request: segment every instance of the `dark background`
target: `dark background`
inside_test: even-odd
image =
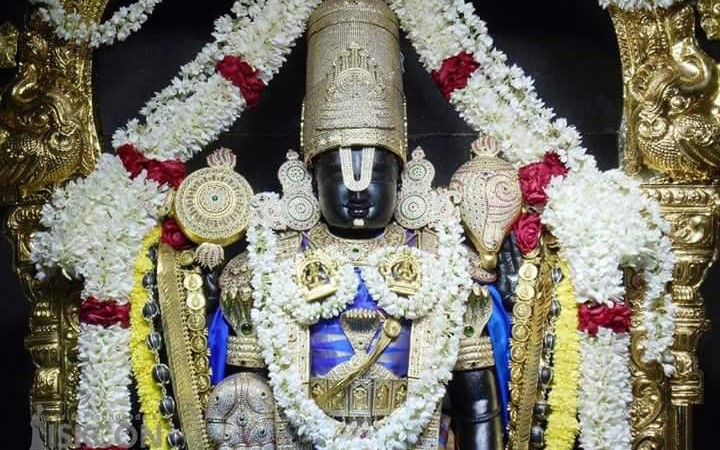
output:
[[[582,132],[585,144],[604,169],[617,167],[617,133],[622,111],[622,87],[618,49],[609,15],[592,0],[497,1],[475,2],[479,15],[485,20],[499,48],[534,78],[539,95]],[[104,150],[109,152],[111,132],[133,117],[151,95],[166,86],[181,64],[191,59],[209,38],[214,18],[229,10],[232,0],[210,0],[203,2],[168,1],[160,5],[142,30],[126,41],[97,51],[95,77],[97,113],[104,138]],[[259,106],[245,114],[240,122],[210,149],[224,144],[238,152],[238,167],[257,191],[279,188],[274,175],[287,149],[298,147],[300,105],[304,92],[305,42],[301,39],[285,66],[266,90]],[[0,240],[0,449],[28,449],[30,441],[28,394],[32,378],[32,363],[23,343],[27,330],[28,307],[12,270],[10,248],[5,240]],[[410,148],[421,145],[438,169],[437,184],[446,184],[454,170],[465,161],[474,136],[445,100],[425,72],[408,42],[403,41],[406,72],[404,78],[409,117]],[[695,442],[698,449],[712,448],[714,416],[720,382],[720,361],[712,351],[720,344],[720,334],[711,331],[704,336],[699,352],[706,379],[706,404],[695,409]],[[27,7],[26,0],[0,0],[0,23],[10,21],[21,29]],[[705,288],[709,316],[714,324],[720,324],[720,308],[714,301],[718,270],[712,270]],[[0,87],[10,80],[13,71],[0,71]],[[111,0],[108,12],[131,2]]]

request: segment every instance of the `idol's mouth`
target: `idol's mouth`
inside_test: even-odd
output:
[[[345,206],[347,209],[349,216],[353,218],[366,218],[372,205],[367,200],[363,199],[350,199]]]
[[[348,206],[348,213],[350,217],[355,218],[364,218],[368,215],[370,207],[369,205],[365,206],[358,206],[352,205],[354,206]]]

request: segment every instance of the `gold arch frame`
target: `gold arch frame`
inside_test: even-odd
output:
[[[634,402],[632,411],[633,449],[692,449],[692,406],[702,402],[703,385],[696,354],[697,340],[708,325],[699,289],[709,267],[717,258],[719,192],[717,183],[720,148],[720,125],[717,64],[699,46],[695,38],[695,17],[691,6],[681,4],[671,8],[631,12],[609,8],[618,39],[623,72],[624,117],[622,158],[626,171],[648,179],[646,193],[659,201],[672,227],[672,241],[677,255],[672,293],[679,312],[675,347],[677,376],[668,382],[658,367],[645,365],[639,358],[641,329],[633,329],[632,368]],[[14,248],[14,268],[32,305],[30,321],[31,331],[25,342],[37,366],[31,393],[32,412],[40,412],[48,448],[54,448],[52,436],[63,423],[73,423],[78,372],[75,368],[77,329],[78,286],[57,279],[42,283],[36,281],[29,256],[29,237],[38,227],[40,209],[55,187],[70,179],[90,172],[100,151],[100,140],[93,111],[92,50],[58,40],[36,14],[31,13],[18,43],[11,29],[0,38],[0,53],[6,61],[19,43],[18,75],[6,91],[0,105],[0,206],[10,207],[2,230]],[[701,23],[710,38],[720,38],[720,0],[698,0]],[[100,20],[108,0],[64,0],[65,5],[75,7],[86,21]],[[628,272],[628,300],[639,309],[643,283]],[[705,131],[693,136],[682,136],[684,122],[691,119]],[[33,119],[45,111],[52,111],[43,127],[38,127]],[[51,136],[63,137],[63,152],[52,144]],[[648,124],[662,124],[665,128],[648,128]]]

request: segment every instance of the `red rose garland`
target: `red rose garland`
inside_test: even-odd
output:
[[[163,221],[162,227],[161,242],[169,245],[176,250],[184,250],[191,247],[192,243],[181,230],[176,220],[171,218]]]
[[[122,305],[112,301],[101,301],[93,297],[89,297],[79,306],[79,319],[81,323],[92,325],[97,325],[106,328],[118,323],[123,328],[129,328],[129,316],[130,308],[129,304]]]
[[[465,88],[471,75],[481,66],[476,62],[471,54],[467,52],[463,52],[459,54],[444,60],[440,68],[432,72],[432,78],[438,86],[445,97],[449,100],[454,90]]]
[[[537,207],[543,207],[547,202],[548,198],[545,190],[554,176],[563,176],[567,174],[568,170],[561,161],[557,153],[553,152],[547,152],[544,157],[543,161],[527,165],[520,168],[518,173],[522,190],[523,196],[527,204]]]
[[[256,106],[265,87],[265,83],[258,78],[259,71],[255,69],[245,61],[236,56],[226,55],[216,66],[217,71],[225,78],[230,81],[239,88],[248,106],[252,107]]]
[[[147,158],[136,148],[130,144],[125,144],[118,148],[116,152],[133,179],[145,170],[147,174],[147,178],[162,184],[166,184],[177,189],[187,175],[187,170],[185,164],[178,160],[173,160],[161,161]]]
[[[632,311],[626,304],[617,304],[611,307],[606,305],[590,306],[584,304],[579,307],[578,315],[579,319],[579,325],[578,327],[580,331],[585,331],[592,336],[596,336],[600,327],[609,329],[616,333],[627,333],[630,329]]]

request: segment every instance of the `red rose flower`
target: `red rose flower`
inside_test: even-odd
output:
[[[459,54],[444,60],[440,68],[432,72],[432,78],[438,86],[445,97],[449,100],[453,91],[465,88],[470,77],[478,68],[480,65],[476,62],[471,54],[467,52],[463,52]]]
[[[184,250],[191,247],[192,243],[181,230],[175,219],[166,219],[162,225],[161,242],[169,245],[176,250]]]
[[[515,236],[517,245],[523,254],[527,254],[533,251],[538,245],[540,236],[543,230],[543,226],[540,220],[540,216],[538,214],[530,213],[522,213],[515,223],[513,229]]]
[[[80,322],[92,325],[98,325],[105,328],[115,324],[119,324],[124,328],[129,328],[129,316],[130,308],[129,304],[121,305],[111,301],[101,301],[93,297],[90,297],[82,302],[79,308],[79,318]]]
[[[529,205],[537,206],[541,206],[545,205],[548,199],[545,190],[550,181],[552,175],[548,167],[543,162],[538,162],[520,168],[518,174],[522,193],[525,200]]]
[[[600,327],[610,329],[616,333],[628,332],[630,328],[631,318],[632,313],[629,307],[623,304],[617,304],[611,307],[605,305],[589,306],[585,304],[581,305],[578,312],[579,318],[579,330],[588,332],[592,336],[596,336]]]
[[[547,202],[548,198],[545,190],[554,176],[563,176],[567,174],[568,170],[555,152],[547,152],[542,162],[534,163],[524,166],[519,169],[519,176],[522,193],[525,200],[529,205],[536,206],[544,206]]]
[[[138,149],[131,144],[124,144],[116,150],[117,155],[119,156],[124,166],[130,173],[132,178],[136,177],[144,168],[147,160]]]
[[[259,101],[260,96],[265,87],[265,83],[257,77],[259,71],[250,66],[247,62],[236,56],[226,55],[216,66],[217,71],[225,78],[230,81],[241,90],[242,94],[249,108],[256,106]]]
[[[187,172],[185,164],[178,160],[169,160],[165,161],[149,160],[146,165],[148,178],[162,184],[167,184],[177,189],[187,175]]]
[[[543,162],[548,168],[552,176],[563,176],[568,173],[568,169],[561,160],[559,155],[555,151],[550,151],[545,154]]]

